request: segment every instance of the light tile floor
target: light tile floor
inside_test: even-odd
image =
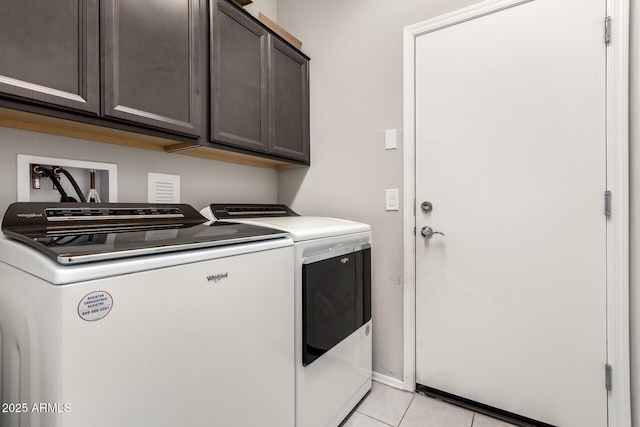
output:
[[[347,420],[343,423],[342,427],[478,427],[516,427],[504,422],[415,393],[399,390],[374,381],[371,392],[359,405]]]

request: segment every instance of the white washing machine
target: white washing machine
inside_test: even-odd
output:
[[[372,364],[371,275],[371,230],[369,225],[335,218],[300,216],[284,205],[213,204],[201,211],[204,216],[215,221],[233,221],[283,230],[291,234],[295,248],[295,298],[296,338],[295,352],[296,366],[296,427],[338,426],[371,388]]]
[[[3,220],[3,234],[0,240],[0,389],[1,427],[223,426],[294,426],[293,243],[285,232],[243,224],[219,222],[212,226],[203,225],[205,219],[189,205],[16,203],[10,206]]]

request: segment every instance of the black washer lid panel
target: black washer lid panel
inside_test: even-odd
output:
[[[212,203],[209,208],[216,219],[223,220],[246,218],[290,217],[299,215],[287,206],[283,204],[230,204]]]

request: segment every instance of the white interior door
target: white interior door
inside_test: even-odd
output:
[[[606,218],[603,211],[606,176],[605,45],[603,39],[605,0],[536,0],[424,34],[416,38],[416,246],[416,383],[560,427],[602,427],[607,425],[607,397],[604,380],[606,357]],[[424,239],[419,232],[424,225],[444,234]],[[424,200],[433,204],[433,211],[424,214],[419,207]]]

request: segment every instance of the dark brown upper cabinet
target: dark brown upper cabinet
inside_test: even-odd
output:
[[[213,143],[249,150],[253,152],[305,164],[309,164],[309,115],[308,58],[273,34],[260,23],[241,9],[226,0],[211,0],[211,39],[210,43],[211,91],[210,117],[211,123],[211,139]]]
[[[0,0],[0,91],[10,97],[91,113],[97,115],[99,111],[99,19],[98,0],[59,0],[53,1],[31,0]]]
[[[270,75],[270,153],[291,159],[305,161],[309,160],[310,139],[309,124],[309,92],[308,83],[309,79],[308,60],[296,50],[274,37],[270,37],[269,69]]]
[[[213,21],[211,27],[211,55],[210,59],[211,75],[211,138],[215,141],[238,147],[264,152],[268,151],[269,126],[268,101],[268,33],[262,26],[250,19],[239,9],[224,1],[217,1],[217,9],[213,9]]]
[[[102,110],[103,116],[198,137],[201,132],[202,99],[201,94],[201,62],[202,22],[204,15],[200,0],[102,0],[101,20],[102,66]]]

